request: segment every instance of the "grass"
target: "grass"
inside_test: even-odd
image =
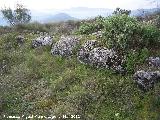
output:
[[[1,68],[1,75],[0,79],[1,83],[0,90],[0,99],[2,100],[0,113],[3,115],[24,115],[28,116],[33,114],[34,115],[42,115],[49,116],[56,115],[58,116],[76,114],[80,115],[82,120],[142,120],[160,120],[160,99],[159,95],[160,89],[160,84],[157,84],[154,89],[144,94],[133,82],[131,74],[123,76],[115,74],[111,70],[98,69],[81,64],[77,60],[75,55],[71,58],[64,58],[57,56],[52,56],[49,47],[42,47],[35,49],[31,49],[30,45],[32,39],[37,35],[25,34],[24,35],[26,39],[24,46],[16,46],[13,44],[8,48],[4,47],[8,44],[8,41],[11,42],[16,34],[12,33],[10,34],[5,34],[4,36],[0,36],[0,46],[1,50],[0,59],[0,65],[5,66],[5,69]],[[159,55],[159,51],[154,53]],[[7,62],[3,63],[4,59]]]

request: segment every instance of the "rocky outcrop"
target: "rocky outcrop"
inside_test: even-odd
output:
[[[94,48],[94,49],[90,51],[89,55],[89,59],[90,63],[92,66],[96,66],[98,68],[100,67],[109,68],[113,66],[115,57],[116,57],[115,51],[111,50],[110,50],[106,48],[96,47],[98,48]]]
[[[67,56],[71,56],[73,53],[73,49],[79,44],[80,40],[80,38],[75,36],[65,36],[67,37],[63,36],[62,36],[58,42],[57,42],[52,46],[51,53],[53,55]]]
[[[86,41],[82,46],[78,52],[77,57],[80,62],[85,64],[89,64],[90,60],[89,62],[89,54],[91,50],[93,50],[97,45],[98,47],[98,42],[95,40],[88,40],[90,41]]]
[[[148,58],[149,64],[150,65],[154,67],[160,67],[160,57],[150,57]]]
[[[114,50],[105,48],[106,47],[96,47],[98,46],[98,42],[94,40],[90,40],[90,41],[85,42],[83,46],[81,48],[78,53],[78,60],[82,63],[83,63],[99,68],[104,68],[111,69],[115,71],[120,73],[125,72],[122,66],[122,59],[119,58],[119,57]]]
[[[37,38],[32,41],[32,48],[36,48],[37,47],[49,45],[50,46],[51,46],[53,42],[52,38],[54,37],[48,36],[41,36]]]
[[[151,72],[147,72],[142,70],[141,71],[137,71],[133,76],[133,78],[135,82],[142,90],[147,91],[152,88],[153,88],[155,83],[160,79],[160,71]]]

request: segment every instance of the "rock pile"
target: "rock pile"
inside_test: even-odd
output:
[[[97,41],[93,40],[89,41],[88,41],[85,43],[84,44],[78,53],[78,60],[82,63],[88,64],[92,66],[94,66],[98,68],[104,68],[111,69],[115,70],[115,71],[120,73],[124,72],[124,70],[122,66],[120,65],[122,65],[122,61],[119,57],[114,50],[105,48],[106,47],[96,47],[98,46]]]
[[[160,67],[160,57],[149,57],[148,62],[149,60],[149,65],[153,66],[154,67]]]
[[[90,51],[89,56],[89,60],[91,65],[94,66],[98,67],[99,69],[99,67],[110,68],[114,63],[114,62],[113,58],[114,60],[116,56],[115,51],[111,50],[110,50],[106,48],[96,47],[98,48],[94,48],[94,49]]]
[[[160,79],[160,72],[159,71],[151,72],[147,72],[143,70],[139,71],[137,71],[133,76],[135,83],[137,83],[139,87],[143,89],[144,91],[148,91],[149,89],[153,88],[155,83]]]
[[[90,41],[86,41],[82,46],[77,55],[79,57],[77,57],[80,62],[85,64],[89,64],[90,60],[89,62],[89,54],[91,50],[93,50],[97,45],[98,47],[98,42],[95,40],[88,40]]]
[[[53,42],[52,38],[54,37],[48,36],[41,36],[32,41],[32,48],[36,48],[37,47],[49,45],[50,46],[51,46]]]
[[[73,49],[79,44],[80,40],[78,37],[72,36],[65,36],[67,37],[63,36],[62,36],[58,42],[57,42],[52,46],[51,53],[53,55],[67,56],[71,56],[73,53]]]

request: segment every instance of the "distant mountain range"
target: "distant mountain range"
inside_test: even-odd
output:
[[[131,13],[132,16],[143,16],[147,14],[151,14],[159,10],[160,10],[159,8],[153,8],[151,9],[141,9],[133,10]]]
[[[57,13],[59,14],[49,16],[44,19],[43,22],[46,22],[44,23],[49,22],[55,22],[64,21],[73,20],[77,20],[77,18],[72,17],[69,15],[65,13]]]
[[[42,23],[53,22],[65,21],[70,20],[74,20],[83,19],[92,18],[96,16],[100,15],[105,17],[110,15],[112,14],[114,10],[110,9],[102,8],[95,8],[79,7],[75,7],[77,8],[72,8],[63,10],[59,10],[51,9],[42,11],[32,10],[31,11],[32,17],[32,21],[37,21]],[[131,16],[141,16],[145,14],[143,13],[152,13],[156,11],[157,9],[158,8],[154,8],[150,9],[145,9],[133,10],[131,14]],[[7,25],[6,21],[2,19],[2,15],[0,13],[0,25]]]

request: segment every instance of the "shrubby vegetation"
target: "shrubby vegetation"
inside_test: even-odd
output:
[[[138,51],[131,50],[127,52],[129,53],[126,55],[126,61],[125,66],[128,72],[128,73],[132,73],[135,72],[138,65],[144,64],[144,63],[149,56],[150,54],[148,49],[146,48],[144,48]]]
[[[160,90],[159,83],[155,86],[154,90],[149,91],[145,93],[140,90],[133,83],[131,74],[142,67],[146,70],[145,60],[150,56],[160,56],[160,51],[159,47],[160,39],[160,33],[159,28],[156,24],[145,21],[145,22],[140,21],[123,13],[126,10],[122,10],[122,13],[120,12],[106,18],[100,16],[88,21],[71,21],[59,23],[44,24],[36,23],[31,23],[17,26],[17,28],[7,27],[0,28],[2,32],[0,36],[0,85],[0,91],[2,91],[0,95],[0,114],[20,116],[21,114],[26,116],[33,115],[40,115],[49,116],[56,115],[60,116],[66,114],[76,114],[80,115],[82,120],[126,120],[159,120],[160,116],[159,112],[160,106],[160,99],[159,94]],[[88,40],[96,39],[102,47],[113,48],[121,55],[125,58],[124,66],[128,72],[125,76],[115,74],[113,71],[102,68],[97,68],[81,64],[77,60],[77,56],[75,54],[70,58],[65,58],[58,56],[51,56],[50,51],[50,47],[47,46],[34,49],[31,48],[31,43],[34,38],[38,36],[42,32],[47,32],[53,36],[54,36],[55,41],[59,40],[60,36],[66,34],[68,35],[73,34],[81,35],[81,44]],[[16,36],[20,34],[23,35],[25,39],[25,43],[19,46],[16,42]],[[92,33],[102,31],[102,38],[95,37]],[[74,51],[74,53],[81,47],[77,46]]]
[[[119,15],[115,15],[105,18],[98,18],[92,23],[85,23],[80,26],[79,31],[80,34],[89,34],[100,30],[104,31],[104,37],[103,35],[104,40],[102,41],[104,45],[108,47],[118,49],[116,50],[121,50],[136,49],[146,47],[151,47],[151,45],[156,46],[158,45],[157,42],[159,43],[159,39],[160,34],[159,29],[155,26],[154,25],[140,22],[135,18],[129,16],[125,14],[117,14]]]
[[[79,29],[79,33],[82,34],[90,34],[99,30],[103,32],[103,36],[101,40],[100,38],[99,41],[102,46],[116,50],[121,55],[125,56],[126,60],[127,59],[124,65],[128,71],[133,73],[136,67],[138,61],[142,64],[148,56],[149,57],[148,53],[149,49],[156,48],[160,47],[160,31],[158,27],[154,23],[144,22],[139,21],[135,18],[129,16],[129,11],[122,10],[117,8],[113,15],[106,18],[101,17],[97,17],[94,21],[95,22],[87,22],[82,24]],[[97,27],[97,26],[101,26],[102,27]]]
[[[96,32],[104,28],[104,18],[100,16],[99,16],[94,19],[90,21],[88,21],[82,22],[81,26],[79,28],[78,33],[83,34],[87,34],[87,35],[92,33],[95,32]]]

